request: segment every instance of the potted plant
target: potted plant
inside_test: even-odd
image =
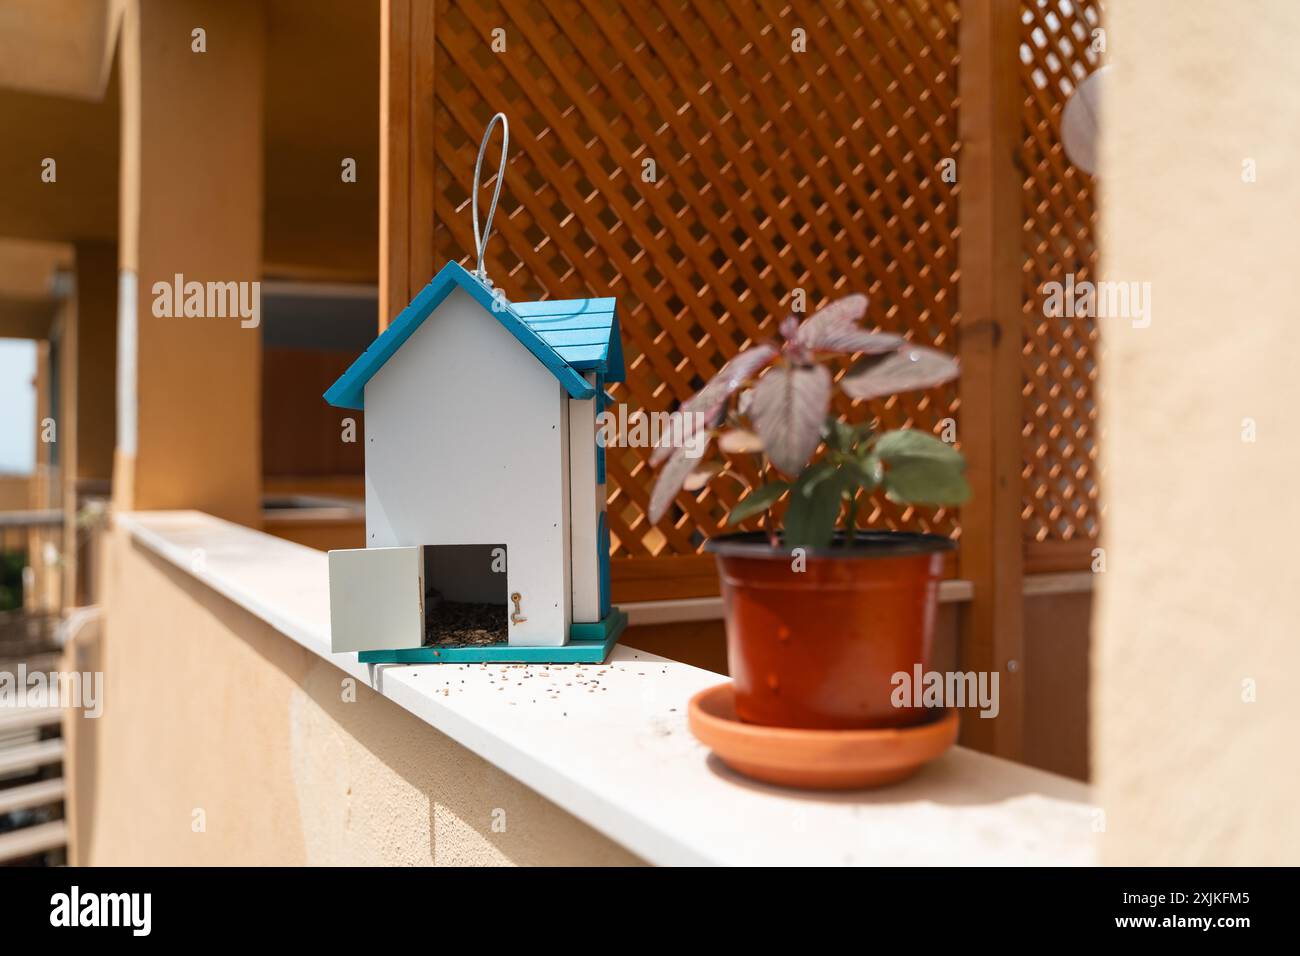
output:
[[[781,342],[762,342],[736,355],[700,391],[681,406],[676,428],[650,459],[661,471],[651,497],[649,519],[658,522],[681,490],[696,490],[720,474],[736,474],[727,464],[737,456],[754,456],[761,479],[728,515],[730,525],[759,516],[761,530],[710,539],[706,548],[716,555],[725,609],[729,659],[737,717],[746,722],[786,728],[847,729],[908,726],[928,719],[925,709],[892,705],[893,674],[928,668],[944,553],[955,546],[950,539],[928,534],[856,530],[860,504],[878,488],[892,501],[913,505],[951,506],[964,502],[969,494],[961,453],[929,433],[911,429],[881,431],[829,415],[835,388],[853,399],[872,401],[901,391],[933,387],[957,376],[956,360],[942,352],[859,326],[868,304],[864,295],[850,295],[829,304],[802,322],[792,315],[780,323]],[[722,462],[705,460],[711,449],[722,453]],[[835,367],[849,365],[836,382]]]

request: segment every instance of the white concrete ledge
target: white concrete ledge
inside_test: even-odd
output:
[[[326,554],[196,512],[155,512],[117,515],[116,522],[139,544],[322,657],[647,860],[661,864],[1089,864],[1095,862],[1096,834],[1086,786],[958,747],[903,785],[878,791],[833,795],[787,791],[745,781],[717,763],[686,729],[686,702],[694,692],[719,681],[713,673],[620,646],[605,665],[360,665],[352,654],[330,655]]]

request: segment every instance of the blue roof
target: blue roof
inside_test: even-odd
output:
[[[581,370],[596,370],[602,373],[606,382],[625,382],[625,374],[620,332],[616,312],[616,300],[612,298],[553,300],[512,304],[526,326],[557,352],[571,367]]]
[[[456,286],[466,291],[552,373],[573,399],[594,398],[596,389],[582,376],[583,371],[596,370],[611,382],[624,381],[623,358],[614,298],[559,300],[525,303],[500,303],[494,299],[492,290],[454,261],[450,261],[325,393],[326,400],[333,406],[356,409],[364,408],[364,387]]]

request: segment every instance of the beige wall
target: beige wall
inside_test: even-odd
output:
[[[124,0],[9,0],[0,9],[0,86],[32,91],[40,94],[92,99],[102,96],[108,78],[118,23]]]
[[[254,527],[260,521],[260,398],[261,328],[243,327],[239,318],[154,316],[155,282],[171,283],[178,273],[191,282],[257,282],[262,278],[264,93],[265,30],[263,6],[251,0],[136,0],[126,6],[118,58],[122,76],[120,269],[135,276],[134,350],[119,354],[119,382],[137,401],[119,409],[113,488],[115,502],[125,510],[192,507]],[[206,31],[206,53],[194,53],[189,36],[198,24]],[[118,316],[125,330],[133,323]]]
[[[75,861],[90,864],[507,864],[562,865],[634,864],[640,861],[593,829],[362,685],[352,703],[342,701],[344,673],[134,544],[121,532],[110,533],[106,628],[97,648],[83,649],[79,667],[101,667],[106,676],[104,716],[74,721],[73,805]],[[206,832],[192,832],[195,809],[205,810]],[[504,810],[505,832],[493,831],[494,810]]]
[[[1152,282],[1152,325],[1140,330],[1118,319],[1105,324],[1102,375],[1107,571],[1100,580],[1094,673],[1095,767],[1106,821],[1105,862],[1117,864],[1300,864],[1300,794],[1295,681],[1300,672],[1300,503],[1294,478],[1300,471],[1296,402],[1300,394],[1300,306],[1295,295],[1300,151],[1300,56],[1300,5],[1288,0],[1250,4],[1161,0],[1115,0],[1107,5],[1115,83],[1105,91],[1102,210],[1106,278]],[[1243,160],[1257,164],[1258,182],[1242,182]],[[1244,418],[1257,423],[1257,442],[1242,441]],[[1256,702],[1242,700],[1245,681],[1256,681]]]

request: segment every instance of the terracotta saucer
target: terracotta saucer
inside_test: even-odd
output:
[[[959,721],[957,709],[948,708],[928,723],[904,728],[849,730],[827,730],[780,728],[743,723],[735,715],[732,683],[728,682],[697,693],[689,703],[689,726],[694,735],[731,768],[744,775],[764,782],[797,788],[846,790],[883,786],[903,780],[949,749],[957,740]]]

